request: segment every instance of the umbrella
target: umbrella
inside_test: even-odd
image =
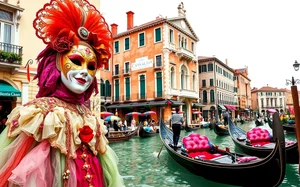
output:
[[[100,116],[102,117],[106,117],[114,115],[112,114],[114,113],[103,111],[105,112],[100,112]]]
[[[194,111],[193,114],[201,114],[203,112],[198,111]]]
[[[119,121],[120,119],[120,117],[111,115],[111,116],[106,117],[104,120],[105,121],[115,121],[113,120]]]
[[[156,115],[156,112],[154,111],[149,111],[142,113],[141,116],[147,116],[152,115]]]
[[[127,116],[129,117],[130,116],[140,116],[142,114],[139,112],[131,112],[129,113],[128,113],[124,116],[128,117]]]

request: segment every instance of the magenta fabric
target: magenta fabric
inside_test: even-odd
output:
[[[95,78],[92,84],[87,91],[81,94],[76,94],[71,91],[62,83],[61,79],[61,75],[60,71],[56,68],[56,58],[57,52],[55,51],[48,45],[37,57],[38,62],[37,75],[33,79],[38,79],[38,83],[39,89],[38,93],[36,96],[37,98],[42,97],[55,97],[70,103],[78,104],[82,104],[90,98],[95,90],[95,94],[99,94],[98,93],[97,79]]]
[[[83,169],[83,164],[84,166],[85,161],[82,157],[82,154],[84,153],[88,154],[87,155],[86,163],[90,166],[88,170],[89,174],[92,175],[92,179],[90,184],[94,187],[105,187],[104,178],[102,168],[100,162],[97,157],[98,156],[93,155],[91,151],[87,148],[84,151],[81,147],[76,150],[77,157],[74,161],[76,166],[76,170],[77,186],[80,187],[89,187],[89,183],[88,182],[85,178],[86,174],[87,174],[87,170]]]

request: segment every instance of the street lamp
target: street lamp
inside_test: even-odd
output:
[[[298,144],[298,149],[299,155],[300,157],[300,143],[299,145],[300,139],[300,112],[299,107],[298,92],[296,84],[299,84],[300,82],[300,80],[298,79],[295,80],[293,76],[292,79],[293,80],[286,80],[286,85],[291,85],[291,90],[293,101],[294,110],[295,114],[295,126],[296,136]],[[296,60],[293,66],[296,72],[297,71],[299,70],[299,64]],[[298,173],[300,174],[300,159],[299,157]]]

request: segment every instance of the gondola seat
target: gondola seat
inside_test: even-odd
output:
[[[250,142],[252,146],[263,146],[270,143],[272,139],[272,137],[269,132],[265,129],[259,128],[253,128],[253,129],[247,132],[247,137]]]
[[[200,134],[194,133],[192,133],[187,136],[183,138],[182,142],[183,144],[182,151],[184,151],[189,157],[193,158],[198,157],[204,160],[208,160],[221,156],[221,154],[215,153],[213,153],[214,148],[207,137],[205,136],[201,136]]]

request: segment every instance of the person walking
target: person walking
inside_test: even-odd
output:
[[[183,126],[184,120],[183,115],[181,114],[179,114],[179,108],[176,108],[176,113],[172,115],[170,120],[171,120],[172,127],[173,133],[173,147],[174,145],[173,149],[176,151],[177,149],[177,145],[179,140],[181,128],[182,124]]]

